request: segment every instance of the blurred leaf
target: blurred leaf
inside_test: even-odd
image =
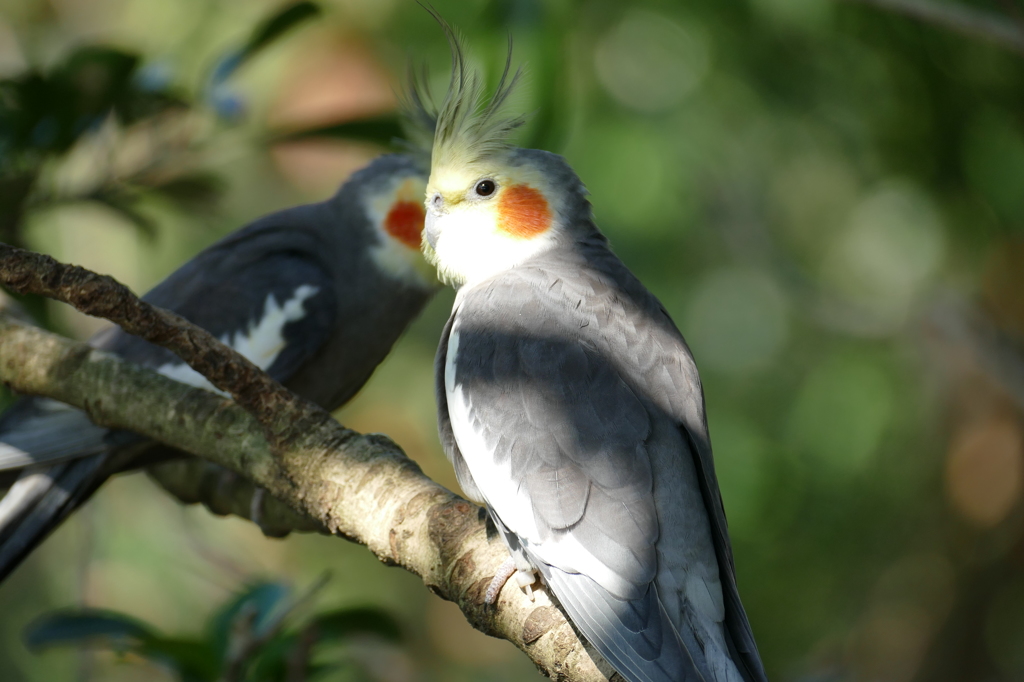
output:
[[[220,662],[206,642],[196,640],[153,637],[134,650],[140,655],[159,664],[172,668],[179,676],[183,682],[213,682],[218,679],[220,671]]]
[[[154,238],[156,234],[156,225],[154,221],[135,208],[133,199],[120,192],[103,190],[92,194],[88,198],[109,208],[129,222],[148,238]]]
[[[274,15],[265,20],[254,32],[248,43],[243,49],[243,58],[247,58],[280,37],[288,31],[305,21],[321,14],[322,10],[315,2],[301,1],[286,7]]]
[[[75,50],[51,73],[38,93],[42,99],[37,103],[41,108],[39,122],[35,127],[35,146],[52,148],[56,151],[65,151],[84,133],[97,127],[108,114],[121,104],[126,104],[130,99],[132,76],[139,62],[137,55],[102,46],[87,46]],[[40,134],[40,127],[52,121],[53,133]]]
[[[54,70],[51,80],[64,80],[79,97],[78,105],[81,110],[96,113],[111,107],[122,97],[130,86],[133,74],[140,61],[139,55],[104,46],[84,46],[72,52],[58,68]]]
[[[30,150],[60,153],[68,150],[81,135],[99,126],[113,111],[125,125],[172,107],[186,106],[184,101],[168,92],[143,89],[135,82],[134,75],[140,62],[138,55],[113,48],[101,46],[84,46],[72,52],[48,74],[31,71],[0,81],[0,147],[8,154]]]
[[[152,191],[164,196],[168,199],[184,209],[196,212],[207,211],[212,208],[223,194],[225,187],[224,181],[218,176],[211,172],[199,172],[190,174],[178,176],[165,183],[153,186]]]
[[[129,616],[108,610],[85,608],[76,608],[56,611],[39,618],[27,627],[24,635],[26,646],[33,650],[56,645],[68,645],[95,644],[104,645],[116,650],[134,649],[156,637],[146,624]]]
[[[133,81],[132,88],[123,99],[117,102],[115,109],[121,122],[127,125],[172,110],[184,110],[189,108],[189,103],[181,96],[169,90],[158,92],[147,91],[141,83],[137,88]]]
[[[156,88],[136,77],[140,70],[141,60],[139,55],[101,46],[86,46],[72,53],[65,62],[53,75],[53,79],[64,79],[78,99],[79,116],[89,121],[89,125],[97,124],[111,111],[116,113],[121,123],[127,125],[170,109],[188,107],[187,102],[166,88]]]
[[[218,61],[209,79],[214,87],[224,82],[247,61],[261,50],[300,24],[321,14],[322,10],[316,3],[304,1],[291,4],[264,20],[255,30],[245,45],[238,49],[232,51]]]
[[[312,622],[321,640],[337,640],[359,634],[372,634],[393,642],[402,641],[402,632],[398,621],[386,611],[373,607],[360,607],[341,609],[318,615]]]
[[[207,626],[209,639],[219,660],[223,660],[227,652],[234,628],[240,616],[251,613],[253,633],[260,633],[266,625],[272,622],[272,616],[292,592],[285,583],[273,582],[258,582],[240,594],[213,615]]]
[[[286,679],[290,659],[294,654],[294,650],[298,643],[298,636],[293,633],[272,638],[261,646],[250,664],[247,677],[248,682],[259,682]]]
[[[323,645],[335,644],[356,635],[372,635],[395,643],[402,639],[401,629],[397,621],[384,610],[371,607],[341,609],[322,614],[314,618],[299,632],[292,632],[274,637],[262,645],[250,666],[248,679],[252,682],[268,682],[285,678],[288,669],[297,655],[305,654],[308,679],[313,679],[318,672],[338,672],[340,667],[352,665],[346,654],[342,660],[317,666],[311,665],[310,658],[321,658],[318,653]]]
[[[0,132],[7,154],[33,149],[61,151],[69,147],[77,136],[71,134],[73,93],[69,92],[64,84],[52,81],[38,73],[31,72],[0,81]]]
[[[219,661],[212,653],[208,645],[200,641],[163,638],[137,619],[112,611],[85,608],[57,611],[41,618],[26,628],[25,639],[27,647],[35,651],[50,646],[91,646],[110,649],[116,652],[130,651],[174,670],[183,682],[214,682],[219,674]]]
[[[0,241],[19,247],[23,247],[21,231],[21,224],[26,205],[37,178],[37,173],[33,172],[25,173],[2,173],[4,169],[0,168]]]
[[[369,142],[391,147],[396,139],[401,139],[404,133],[398,115],[390,114],[377,117],[350,121],[297,131],[272,133],[269,138],[270,144],[321,137],[336,138]]]
[[[131,652],[172,670],[182,682],[213,682],[227,675],[250,682],[275,682],[285,679],[296,662],[302,661],[308,679],[352,665],[350,660],[312,663],[319,643],[330,643],[358,634],[371,634],[395,642],[401,638],[399,624],[383,610],[368,607],[338,610],[315,617],[299,631],[277,632],[284,620],[320,590],[328,579],[324,576],[302,594],[292,599],[293,591],[281,582],[257,582],[233,598],[210,619],[206,640],[165,638],[140,621],[116,612],[96,609],[72,609],[56,612],[39,620],[27,630],[25,637],[29,647],[35,649],[56,645],[92,645],[120,652]]]
[[[21,294],[0,286],[6,296],[10,297],[21,310],[27,315],[27,319],[35,325],[51,331],[56,330],[52,307],[47,303],[50,299],[40,295],[30,294]]]

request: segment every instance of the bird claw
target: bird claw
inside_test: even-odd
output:
[[[523,585],[521,586],[526,596],[531,602],[535,602],[535,596],[532,587],[532,582],[531,584]]]
[[[535,572],[531,570],[527,571],[518,568],[514,557],[510,556],[499,566],[485,593],[485,604],[494,605],[497,601],[502,589],[511,577],[515,576],[517,583],[531,602],[535,600],[535,596],[532,587],[537,578]]]

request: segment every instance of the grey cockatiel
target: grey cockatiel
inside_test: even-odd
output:
[[[515,81],[503,80],[492,99],[481,102],[477,76],[466,69],[458,43],[448,28],[453,48],[453,77],[439,111],[416,113],[436,120],[426,201],[425,250],[441,276],[459,289],[436,359],[440,435],[465,494],[486,506],[512,554],[520,586],[532,583],[535,570],[578,628],[622,676],[633,682],[753,682],[767,679],[735,584],[733,559],[706,426],[702,386],[692,356],[665,309],[612,252],[595,225],[583,185],[564,159],[551,153],[510,147],[505,136],[519,121],[500,117],[498,110]],[[426,99],[414,93],[411,100],[421,107]]]
[[[292,208],[261,218],[203,251],[144,296],[144,300],[176,312],[213,333],[295,392],[330,410],[339,407],[358,391],[437,288],[437,280],[419,252],[425,171],[412,157],[388,154],[352,176],[331,199],[321,203]],[[0,417],[0,471],[26,470],[0,502],[0,580],[7,575],[37,543],[130,458],[142,439],[130,433],[109,431],[93,425],[83,413],[47,399],[23,398]],[[93,338],[91,344],[186,383],[211,388],[207,381],[170,352],[112,327]]]

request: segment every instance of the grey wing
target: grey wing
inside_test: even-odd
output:
[[[470,499],[482,505],[485,501],[470,472],[455,439],[448,409],[447,396],[445,390],[445,371],[450,334],[455,316],[451,315],[443,329],[435,359],[435,395],[437,407],[439,440],[446,455],[455,470],[457,479],[465,495]]]
[[[336,320],[337,306],[332,279],[318,263],[297,253],[268,254],[227,270],[222,266],[206,271],[200,266],[214,258],[198,258],[182,267],[143,298],[148,301],[177,312],[233,346],[284,384],[329,338]],[[109,450],[109,430],[94,425],[82,412],[50,400],[25,398],[0,415],[0,471],[94,455]],[[208,386],[206,382],[171,352],[112,327],[90,341],[95,346],[193,385]]]
[[[127,432],[113,432],[93,424],[82,412],[48,399],[29,397],[22,399],[0,417],[0,454],[6,454],[4,465],[20,468],[20,473],[0,501],[0,580],[4,579],[48,534],[85,501],[122,462],[121,453],[129,452],[133,446],[144,442],[143,438]]]
[[[101,453],[63,462],[40,469],[31,468],[24,471],[0,502],[0,581],[4,580],[51,531],[88,499],[113,471],[109,469],[116,458],[109,453]]]
[[[665,434],[654,427],[648,405],[621,379],[613,364],[582,340],[553,327],[546,330],[519,328],[513,320],[564,320],[567,310],[531,310],[538,300],[522,301],[515,314],[492,316],[468,298],[458,313],[447,354],[449,363],[455,363],[446,387],[448,416],[472,477],[491,510],[518,539],[574,622],[610,663],[636,681],[655,682],[714,679],[691,632],[677,631],[665,609],[657,584],[659,527],[649,449]],[[490,294],[508,301],[522,292],[507,290]]]
[[[656,298],[612,255],[603,256],[603,269],[619,282],[621,289],[636,307],[630,325],[636,332],[618,350],[626,356],[636,347],[645,348],[646,357],[634,356],[638,381],[652,402],[668,415],[682,436],[681,449],[692,464],[694,477],[698,485],[717,560],[727,647],[733,663],[739,668],[744,679],[753,682],[767,682],[767,677],[737,587],[734,563],[724,508],[715,472],[711,446],[707,429],[703,391],[692,353],[668,313]]]
[[[62,511],[76,490],[86,487],[84,481],[91,478],[102,464],[110,448],[109,431],[92,423],[83,412],[49,399],[33,397],[21,399],[0,416],[0,470],[10,471],[14,480],[0,501],[0,579],[6,576],[36,544],[35,538],[45,535],[42,526],[49,527],[47,519],[56,516],[64,517]],[[34,466],[40,462],[62,462],[42,469]],[[62,463],[74,459],[79,462]]]
[[[653,587],[639,600],[620,600],[587,576],[563,571],[543,564],[540,569],[546,583],[551,589],[571,619],[610,664],[631,682],[687,682],[713,679],[697,667],[688,650],[700,651],[692,635],[686,645],[680,645],[670,619],[661,607],[656,591]]]
[[[637,380],[636,389],[642,392],[668,416],[681,433],[680,450],[692,465],[693,476],[698,485],[717,560],[726,638],[730,656],[747,681],[766,682],[767,678],[736,584],[735,570],[724,508],[715,472],[711,446],[706,424],[704,398],[699,375],[690,350],[665,308],[609,250],[602,245],[588,253],[588,264],[593,264],[600,280],[607,286],[610,281],[616,303],[628,302],[628,322],[615,340],[619,345],[611,353],[627,359]],[[604,305],[592,312],[594,321],[608,320],[609,310],[623,311],[623,305]]]
[[[333,329],[337,308],[333,282],[324,267],[305,253],[278,249],[278,234],[254,234],[251,243],[239,248],[237,235],[225,242],[226,252],[217,245],[186,264],[144,297],[149,302],[174,310],[230,344],[283,383],[327,341]],[[85,502],[121,464],[121,453],[143,439],[133,434],[109,431],[93,425],[82,412],[30,397],[19,402],[0,418],[0,457],[10,466],[29,467],[0,502],[0,581],[72,512]],[[113,327],[95,337],[91,344],[195,386],[208,386],[205,380],[170,352]]]
[[[0,471],[19,469],[44,462],[56,462],[99,453],[106,451],[108,430],[93,424],[83,412],[49,399],[33,397],[27,397],[19,400],[0,416]]]
[[[222,262],[217,251],[206,252],[181,268],[143,297],[148,302],[174,311],[233,347],[283,384],[328,340],[336,324],[337,302],[333,279],[325,267],[309,254],[289,251],[266,253],[266,248],[249,248],[250,257],[241,262],[229,256]],[[94,341],[96,345],[138,364],[151,367],[187,383],[207,384],[171,352],[116,329]]]
[[[739,595],[735,574],[735,568],[724,507],[715,471],[711,446],[706,424],[703,393],[692,355],[667,312],[659,305],[660,312],[676,332],[681,350],[674,354],[676,362],[662,361],[659,369],[652,372],[648,380],[688,399],[675,401],[674,410],[695,461],[698,480],[708,513],[719,567],[724,601],[727,642],[733,654],[732,658],[743,670],[745,679],[755,682],[767,682],[767,676],[760,657],[748,618]]]

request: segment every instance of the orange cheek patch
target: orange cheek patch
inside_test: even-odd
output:
[[[504,190],[498,201],[499,228],[511,236],[522,239],[532,238],[548,230],[552,219],[550,207],[541,192],[526,185],[511,185]]]
[[[424,224],[425,212],[422,203],[410,201],[398,201],[391,208],[384,221],[384,227],[388,234],[412,249],[419,249],[421,242],[421,234]]]

